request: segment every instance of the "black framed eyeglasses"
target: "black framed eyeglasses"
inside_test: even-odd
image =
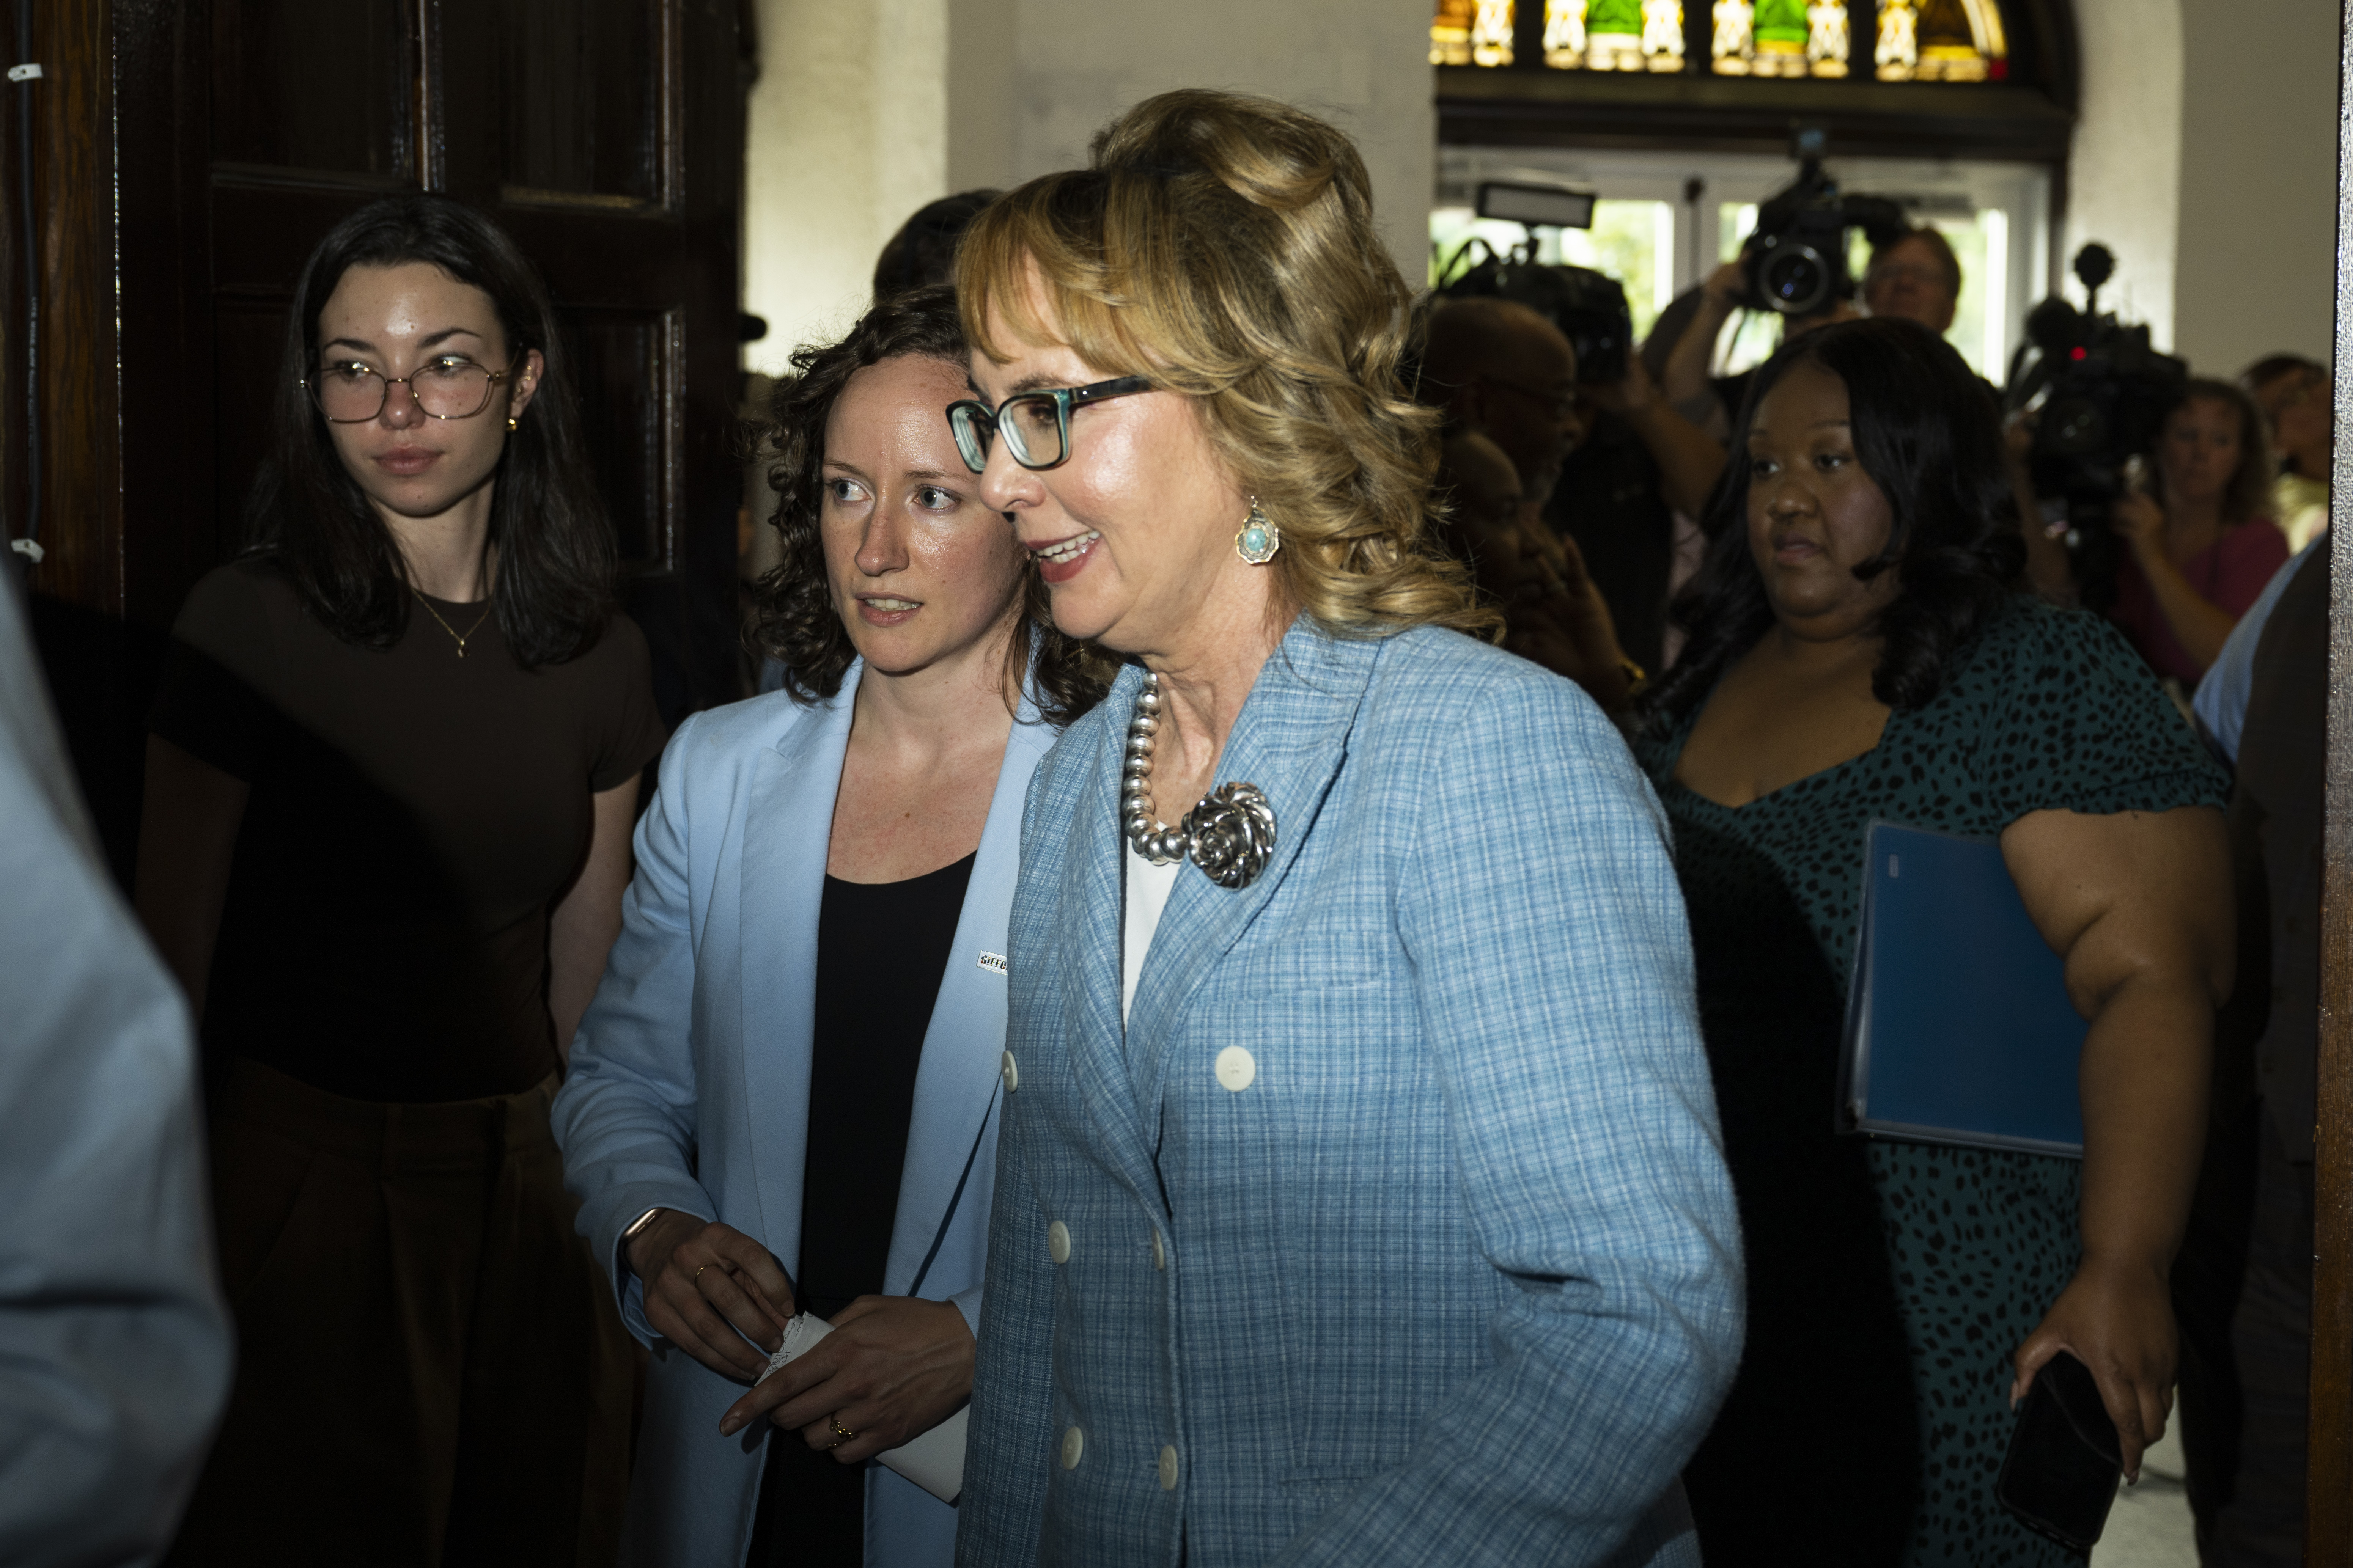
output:
[[[985,469],[994,435],[1004,433],[1011,457],[1023,468],[1033,470],[1050,469],[1066,461],[1071,452],[1070,421],[1073,409],[1111,398],[1152,390],[1152,383],[1141,376],[1125,376],[1078,387],[1047,389],[1017,395],[1005,400],[994,410],[976,400],[961,400],[949,405],[946,411],[958,450],[968,468],[976,475]]]
[[[392,384],[407,384],[421,413],[438,420],[455,420],[477,416],[487,406],[494,387],[508,379],[513,367],[494,372],[461,355],[444,355],[427,363],[405,377],[388,377],[362,361],[323,363],[302,384],[325,418],[332,423],[370,422],[380,416]]]

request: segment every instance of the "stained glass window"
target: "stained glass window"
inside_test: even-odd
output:
[[[2008,46],[1997,0],[1877,0],[1874,5],[1842,0],[1707,0],[1711,32],[1710,69],[1721,76],[1835,79],[1862,70],[1853,31],[1861,23],[1873,74],[1881,81],[1983,81],[2005,77]],[[1543,0],[1543,61],[1549,68],[1672,73],[1684,69],[1684,6],[1682,0]],[[1435,0],[1430,51],[1432,65],[1505,67],[1514,64],[1514,40],[1518,7],[1514,0]]]
[[[1682,0],[1545,0],[1545,63],[1556,68],[1630,71],[1677,72],[1683,68],[1683,22]]]
[[[1996,0],[1879,0],[1877,37],[1873,52],[1875,75],[1883,81],[1978,81],[2002,79],[2007,68],[2006,38]]]
[[[1514,64],[1513,37],[1515,19],[1514,0],[1439,0],[1430,30],[1430,61],[1433,65],[1498,67]]]
[[[1714,0],[1711,63],[1715,74],[1731,76],[1841,78],[1848,74],[1851,47],[1851,25],[1847,0]]]
[[[1682,0],[1543,0],[1544,63],[1554,68],[1676,73],[1683,68],[1683,18]],[[1514,39],[1517,7],[1513,0],[1437,0],[1430,33],[1430,60],[1432,65],[1509,66],[1514,62]]]

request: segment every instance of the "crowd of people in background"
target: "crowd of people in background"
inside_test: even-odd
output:
[[[1506,646],[1574,680],[1627,725],[1676,826],[1710,1048],[1749,1255],[1749,1336],[1739,1381],[1686,1476],[1710,1561],[1778,1561],[1789,1539],[1759,1526],[1826,1468],[1840,1475],[1855,1562],[2028,1561],[2052,1552],[1988,1506],[2011,1392],[1979,1379],[1937,1387],[1918,1363],[1967,1366],[1988,1321],[2077,1296],[2073,1259],[2119,1252],[2098,1233],[2112,1223],[2142,1236],[2130,1303],[2103,1312],[2158,1345],[2178,1309],[2189,1489],[2205,1563],[2300,1562],[2309,1304],[2326,558],[2333,405],[2327,367],[2285,353],[2182,384],[2102,524],[2116,537],[2112,576],[2077,581],[2063,507],[2036,496],[2025,464],[2035,413],[2013,411],[1953,353],[1867,323],[1907,322],[1940,337],[1954,322],[1963,276],[1949,241],[1922,226],[1876,247],[1856,299],[1782,321],[1781,353],[1750,373],[1709,374],[1748,280],[1734,260],[1671,308],[1617,386],[1580,385],[1564,333],[1528,306],[1473,298],[1436,306],[1422,394],[1449,414],[1440,481],[1456,498],[1447,537],[1507,616]],[[2139,869],[2100,893],[2174,924],[2144,939],[2174,963],[2176,1029],[2092,1027],[2083,1079],[2087,1151],[2081,1171],[2036,1157],[1836,1138],[1807,1108],[1828,1104],[1852,949],[1863,826],[1875,816],[1999,839],[2037,923],[2068,953],[2034,878]],[[1767,548],[1751,484],[1821,459],[1787,440],[1788,404],[1823,366],[1844,386],[1845,452],[1911,535],[1840,537],[1831,487],[1790,510],[1826,520],[1798,563]],[[1866,584],[1902,595],[1939,509],[2005,605],[1971,626],[1962,681],[1929,657],[1907,690],[1894,669],[1901,602],[1872,601]],[[2109,1391],[2127,1456],[2161,1430],[2176,1371],[2169,1351],[2134,1372],[2142,1419]],[[1799,1450],[1773,1439],[1829,1365],[1841,1366],[1842,1420]],[[2016,754],[2021,703],[2067,715],[2046,759]],[[2088,843],[2142,812],[2189,837],[2179,846]],[[1630,485],[1562,485],[1613,425],[1620,443],[1596,464]],[[1747,704],[1721,773],[1691,749]],[[1899,490],[1959,468],[1980,489],[1935,500]],[[1819,565],[1852,606],[1805,604],[1801,566]],[[2153,1205],[2137,1216],[2085,1206],[2098,1188]],[[2109,1117],[2164,1133],[2139,1146],[2098,1126]],[[1909,1215],[2001,1215],[1956,1234]],[[2069,1215],[2063,1239],[2009,1225]],[[2235,908],[2237,925],[2215,930],[2200,913]],[[1959,460],[1946,444],[2002,440]],[[1763,571],[1762,600],[1735,585]],[[1968,677],[1997,683],[1965,702]]]
[[[190,595],[153,714],[135,905],[159,968],[104,888],[0,600],[0,795],[45,826],[12,857],[0,1004],[65,1070],[1,1064],[0,1123],[75,1169],[116,1165],[23,1245],[106,1331],[48,1336],[48,1404],[0,1413],[0,1435],[53,1426],[32,1484],[0,1490],[0,1557],[65,1563],[110,1542],[176,1563],[976,1564],[1179,1563],[2079,1563],[1996,1499],[2016,1403],[2063,1352],[2089,1368],[2129,1477],[2179,1410],[2203,1563],[2298,1563],[2311,1268],[2331,371],[2289,354],[2185,383],[2105,518],[2116,567],[2088,581],[2026,461],[2032,428],[1947,342],[1965,279],[1942,235],[1911,228],[1751,372],[1715,374],[1745,271],[1712,273],[1605,384],[1544,310],[1506,299],[1429,300],[1387,258],[1355,148],[1314,115],[1229,93],[1151,99],[1104,129],[1086,167],[929,205],[890,244],[857,325],[796,355],[759,424],[773,548],[749,595],[747,699],[663,731],[582,446],[562,331],[528,261],[487,218],[434,195],[378,201],[326,234],[299,282],[247,548]],[[1873,821],[1994,842],[2084,1020],[2082,1157],[1853,1136],[1832,1121]],[[966,1433],[960,1494],[900,1474],[898,1452],[949,1426]]]

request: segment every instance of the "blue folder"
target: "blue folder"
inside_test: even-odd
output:
[[[1858,940],[1840,1074],[1839,1130],[1893,1139],[2081,1157],[2084,1133],[2077,1076],[2087,1025],[2065,994],[2063,963],[2031,921],[1996,844],[1875,821],[1870,826]]]

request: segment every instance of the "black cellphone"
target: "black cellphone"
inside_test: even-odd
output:
[[[2102,1533],[2121,1478],[2120,1442],[2091,1372],[2078,1360],[2063,1350],[2041,1369],[2027,1396],[2000,1471],[1995,1493],[2001,1505],[2028,1527],[2076,1550],[2089,1552]]]

